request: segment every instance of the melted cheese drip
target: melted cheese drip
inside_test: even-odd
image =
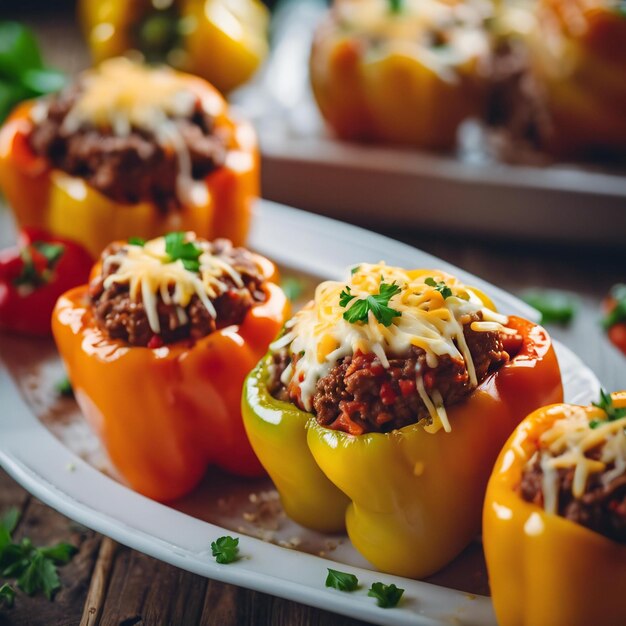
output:
[[[157,308],[158,296],[167,304],[177,304],[177,317],[182,324],[189,320],[185,310],[194,294],[198,297],[211,316],[215,319],[217,314],[211,301],[228,289],[228,285],[220,280],[226,273],[240,289],[244,285],[241,275],[230,265],[224,259],[211,254],[208,241],[196,241],[194,233],[186,233],[186,241],[192,241],[203,250],[198,260],[200,265],[199,272],[194,272],[186,269],[181,260],[171,261],[166,252],[165,238],[161,237],[147,242],[142,246],[127,244],[114,254],[106,257],[103,263],[103,270],[105,274],[109,267],[117,265],[117,269],[104,280],[104,289],[109,288],[113,284],[129,284],[129,296],[135,301],[142,300],[151,330],[157,335],[161,332]],[[169,293],[173,285],[173,293]]]
[[[375,265],[361,264],[348,282],[326,281],[317,287],[314,300],[287,323],[285,335],[272,344],[273,351],[289,345],[290,354],[302,354],[294,367],[287,367],[280,379],[286,386],[297,380],[303,407],[310,412],[317,382],[323,377],[342,359],[357,352],[374,353],[384,367],[389,367],[387,355],[401,356],[409,353],[411,346],[417,346],[425,350],[428,367],[437,367],[439,357],[446,355],[466,363],[471,383],[474,387],[478,383],[472,358],[463,333],[463,324],[472,315],[481,313],[484,321],[477,325],[477,331],[501,329],[508,319],[487,308],[477,294],[451,276],[439,271],[413,272],[379,263]],[[401,292],[390,299],[389,306],[401,313],[388,328],[380,324],[371,311],[366,323],[349,323],[342,315],[359,299],[378,294],[382,281],[386,283],[396,282],[401,288]],[[443,427],[448,433],[450,426],[441,396],[436,392],[429,397],[424,386],[420,372],[416,370],[416,387],[430,414],[431,424],[426,427],[429,432],[434,432]],[[446,299],[435,288],[425,284],[424,280],[429,277],[445,282],[454,294]],[[348,285],[356,298],[345,308],[339,305],[340,294]]]
[[[594,429],[589,428],[589,414],[581,407],[573,407],[565,417],[554,422],[551,428],[543,433],[540,439],[541,450],[530,459],[529,464],[534,464],[538,458],[543,472],[542,487],[544,498],[544,507],[546,511],[554,514],[558,513],[558,493],[559,487],[558,470],[574,468],[574,477],[572,485],[572,493],[576,499],[584,495],[588,479],[591,474],[604,472],[601,481],[605,485],[626,472],[626,417],[613,421],[606,421]],[[587,453],[599,446],[603,446],[598,460],[588,458]],[[611,464],[615,466],[607,473],[606,468]]]
[[[418,57],[421,62],[440,75],[443,80],[454,81],[456,77],[449,67],[462,65],[470,59],[487,57],[490,49],[489,38],[485,28],[486,20],[494,14],[492,2],[480,0],[449,1],[441,0],[405,0],[405,4],[400,13],[395,14],[390,11],[388,0],[342,0],[335,5],[339,23],[346,29],[351,29],[370,38],[374,42],[368,52],[369,56],[376,57],[378,53],[385,55],[391,50],[399,54]],[[432,32],[444,32],[446,37],[446,45],[438,46],[431,43],[428,38]]]
[[[176,153],[178,162],[177,195],[182,202],[192,204],[194,196],[193,192],[195,183],[192,177],[191,159],[185,143],[172,119],[191,116],[199,99],[182,75],[166,67],[152,68],[121,57],[104,61],[98,67],[83,74],[81,81],[82,90],[63,123],[63,130],[69,135],[86,126],[109,130],[116,136],[128,136],[133,129],[142,130],[154,136],[159,145]]]

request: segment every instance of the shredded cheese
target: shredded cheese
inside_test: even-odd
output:
[[[441,0],[406,0],[400,14],[389,11],[389,0],[344,0],[335,4],[334,10],[343,32],[352,29],[372,42],[367,57],[374,60],[391,52],[409,57],[417,57],[425,65],[447,82],[458,80],[452,67],[461,66],[472,59],[485,58],[489,55],[490,44],[485,22],[493,15],[493,4],[487,0],[466,0],[457,2]],[[432,39],[433,33],[443,33],[446,41],[441,45]]]
[[[294,367],[288,367],[281,376],[281,382],[287,386],[292,382],[299,386],[301,403],[306,410],[311,411],[313,397],[317,383],[343,358],[358,352],[375,354],[385,368],[389,367],[388,355],[396,357],[407,355],[413,345],[425,350],[428,367],[436,367],[441,356],[447,355],[466,364],[471,385],[475,387],[478,383],[471,353],[464,338],[463,326],[473,315],[481,314],[483,321],[475,327],[477,331],[501,329],[509,319],[488,308],[474,291],[451,276],[439,271],[410,271],[381,264],[361,264],[347,282],[325,281],[316,288],[314,300],[299,312],[287,323],[285,335],[272,344],[273,351],[287,346],[291,354],[301,355]],[[401,313],[388,327],[380,323],[370,310],[367,322],[350,323],[342,316],[356,301],[378,293],[382,282],[400,285],[400,292],[390,298],[389,306]],[[443,427],[448,433],[451,428],[441,396],[435,392],[429,397],[422,380],[421,372],[416,371],[416,389],[430,413],[431,423],[427,428],[430,433]],[[446,298],[434,287],[424,283],[430,276],[437,282],[443,281],[453,294]],[[346,308],[340,305],[340,294],[348,285],[355,298]]]
[[[199,272],[186,269],[180,259],[172,261],[166,252],[165,238],[161,237],[148,241],[142,246],[128,243],[115,253],[106,257],[103,262],[103,271],[105,275],[112,266],[117,268],[104,279],[105,290],[114,284],[128,284],[131,300],[142,301],[151,330],[157,335],[161,332],[158,314],[158,295],[167,304],[177,304],[177,317],[182,324],[189,320],[185,310],[195,294],[214,320],[217,314],[211,300],[216,298],[229,287],[221,279],[227,274],[238,288],[244,285],[241,274],[222,258],[212,254],[209,242],[196,239],[194,233],[188,232],[185,241],[190,241],[203,251],[199,257]]]
[[[529,467],[539,460],[543,475],[542,488],[544,499],[544,509],[551,513],[558,514],[558,501],[559,489],[558,470],[574,468],[574,477],[572,485],[572,495],[578,499],[584,495],[589,477],[591,474],[602,473],[601,481],[605,485],[626,472],[626,417],[617,420],[604,422],[593,429],[589,427],[589,413],[581,407],[572,407],[564,418],[557,420],[540,438],[540,448],[528,462]],[[587,453],[601,446],[599,459],[590,458]],[[612,465],[612,469],[605,471]]]

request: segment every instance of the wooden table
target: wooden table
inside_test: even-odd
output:
[[[0,611],[0,625],[57,626],[75,624],[131,626],[137,624],[213,624],[221,626],[244,625],[325,625],[361,623],[314,608],[199,577],[127,548],[76,524],[37,501],[0,470],[0,511],[15,505],[23,512],[16,536],[28,536],[37,544],[68,540],[80,548],[72,563],[60,570],[63,586],[52,603],[41,597],[28,598],[19,593],[13,610]],[[452,262],[510,291],[517,292],[527,287],[548,287],[573,291],[579,302],[579,313],[569,328],[549,327],[552,335],[574,350],[596,373],[606,388],[611,390],[626,389],[626,359],[611,346],[599,328],[600,300],[613,283],[626,281],[626,252],[546,246],[536,247],[521,243],[452,239],[443,234],[389,234]],[[85,66],[85,56],[76,31],[66,20],[51,19],[37,29],[43,36],[48,58],[70,71]]]

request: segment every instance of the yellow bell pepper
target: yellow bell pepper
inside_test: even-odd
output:
[[[419,423],[387,433],[372,433],[356,436],[320,426],[313,416],[288,403],[275,400],[267,390],[269,358],[264,359],[248,377],[244,386],[243,403],[244,424],[254,450],[278,488],[287,513],[300,524],[319,530],[340,530],[344,515],[349,536],[356,549],[378,568],[389,573],[418,578],[430,575],[445,565],[464,549],[479,530],[483,495],[493,463],[504,441],[527,412],[546,403],[563,399],[560,372],[549,337],[542,328],[519,318],[509,317],[509,326],[519,332],[524,340],[519,353],[461,403],[448,408],[452,432],[429,432]]]
[[[176,230],[193,231],[205,238],[227,237],[236,245],[242,245],[247,237],[252,206],[259,194],[259,157],[255,132],[248,123],[231,118],[226,102],[211,85],[193,76],[184,76],[191,90],[210,100],[217,113],[215,120],[216,132],[223,132],[229,139],[225,163],[204,179],[207,192],[197,203],[184,205],[180,210],[165,212],[146,200],[135,204],[124,204],[108,198],[79,178],[55,169],[44,159],[34,154],[27,140],[33,126],[31,116],[35,101],[20,105],[0,130],[0,186],[20,226],[41,228],[55,235],[79,242],[96,258],[110,241],[136,236],[148,239]]]
[[[230,91],[250,78],[265,57],[268,51],[267,34],[269,16],[266,7],[258,0],[172,0],[161,2],[146,0],[81,0],[79,7],[80,17],[90,50],[96,63],[132,50],[141,51],[148,61],[166,62],[177,68],[205,78],[224,93]]]
[[[525,37],[528,44],[531,73],[540,90],[548,122],[540,129],[543,147],[558,156],[584,156],[611,153],[626,154],[626,82],[623,77],[626,66],[626,18],[614,1],[606,0],[540,0],[533,8],[535,24]]]
[[[431,2],[437,7],[437,12],[427,11],[420,0],[382,2],[374,0],[337,0],[316,32],[310,59],[310,72],[313,91],[322,115],[339,137],[344,139],[405,144],[428,149],[449,149],[454,145],[458,127],[465,118],[481,115],[486,96],[487,82],[480,67],[490,56],[488,35],[482,27],[468,24],[454,25],[461,14],[456,12],[455,2]]]
[[[543,508],[522,499],[518,492],[524,466],[537,449],[539,437],[557,420],[566,417],[569,405],[556,405],[542,408],[529,415],[514,432],[500,454],[488,486],[484,507],[483,526],[483,540],[495,612],[500,626],[620,626],[626,619],[626,547],[559,515],[546,513]],[[612,394],[614,407],[626,407],[626,391]],[[593,407],[585,407],[589,420],[602,417],[602,411]]]

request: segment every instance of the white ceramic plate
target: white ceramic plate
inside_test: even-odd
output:
[[[459,624],[488,626],[496,624],[489,598],[442,586],[378,573],[360,558],[345,539],[324,558],[233,532],[233,523],[218,525],[155,502],[133,492],[88,463],[55,436],[36,416],[36,403],[25,401],[24,381],[10,373],[8,365],[20,340],[0,336],[0,464],[22,485],[41,500],[71,518],[126,545],[200,575],[294,600],[379,624],[424,625]],[[256,213],[250,242],[252,247],[288,268],[323,278],[340,278],[346,267],[359,261],[376,262],[384,258],[388,263],[414,267],[429,267],[447,270],[488,292],[501,311],[536,319],[536,312],[512,296],[463,271],[418,250],[364,230],[267,202],[261,202]],[[565,346],[557,345],[567,401],[586,403],[597,396],[599,384],[594,375]],[[372,581],[393,582],[407,591],[399,608],[382,610],[365,594]],[[210,542],[227,533],[240,537],[242,559],[230,565],[217,565],[210,554]],[[354,571],[362,584],[360,590],[350,594],[324,588],[327,567],[336,567],[339,561],[342,570]],[[210,487],[217,503],[249,487],[231,478],[209,475]],[[60,368],[58,359],[50,347],[46,349],[49,356],[41,361],[41,370]],[[26,353],[36,349],[35,344],[21,342]],[[193,505],[178,507],[193,512]],[[228,519],[214,514],[212,520]],[[294,532],[293,523],[286,532]]]

